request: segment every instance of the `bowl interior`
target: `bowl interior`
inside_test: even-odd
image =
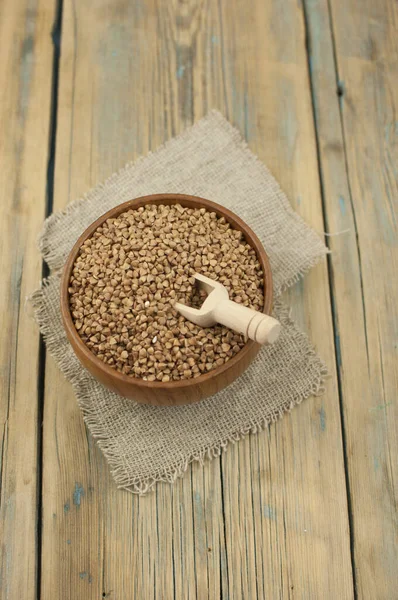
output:
[[[224,207],[213,202],[199,197],[177,194],[159,194],[137,198],[124,203],[115,207],[100,217],[88,227],[76,242],[69,255],[63,271],[61,283],[61,312],[64,325],[68,338],[74,348],[79,350],[79,354],[84,358],[86,362],[105,373],[112,379],[128,384],[145,388],[156,388],[165,390],[173,388],[187,388],[199,384],[210,377],[214,377],[234,367],[256,344],[249,339],[243,348],[226,363],[196,378],[167,382],[149,382],[140,378],[123,374],[102,362],[82,341],[75,328],[70,310],[68,287],[74,263],[78,255],[80,247],[94,232],[104,222],[109,218],[113,218],[130,209],[136,209],[147,204],[174,204],[178,203],[185,207],[196,208],[204,208],[223,217],[235,228],[243,232],[245,239],[255,250],[263,270],[264,278],[263,290],[264,298],[263,312],[267,314],[271,313],[273,296],[272,287],[272,277],[269,261],[261,242],[250,228],[236,215]]]

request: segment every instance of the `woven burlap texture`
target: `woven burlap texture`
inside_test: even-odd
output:
[[[275,304],[275,315],[282,322],[282,333],[277,343],[262,350],[247,371],[233,384],[218,394],[199,403],[180,407],[156,407],[142,405],[120,397],[104,388],[82,367],[68,342],[61,322],[59,302],[60,269],[75,241],[90,223],[112,207],[135,197],[160,192],[193,194],[204,197],[226,206],[244,219],[262,241],[271,263],[276,298],[328,252],[320,238],[291,208],[286,197],[268,170],[250,151],[238,132],[217,112],[213,111],[179,136],[171,140],[155,152],[127,166],[61,212],[46,219],[40,241],[40,248],[53,273],[31,297],[35,315],[49,351],[73,386],[87,425],[110,464],[113,476],[118,485],[133,492],[146,493],[158,481],[174,481],[192,461],[219,456],[231,441],[236,441],[249,432],[255,432],[277,419],[305,398],[321,391],[326,369],[305,335],[298,330],[278,298]]]

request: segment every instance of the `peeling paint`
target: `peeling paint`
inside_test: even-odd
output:
[[[389,403],[380,404],[374,407],[369,408],[369,411],[375,411],[386,410],[388,406],[392,405],[394,403],[390,402],[387,402]]]
[[[339,201],[340,211],[343,216],[347,215],[346,214],[346,209],[345,200],[343,196],[339,196]]]
[[[75,483],[75,490],[73,494],[73,504],[77,506],[80,506],[82,497],[83,497],[85,493],[83,488],[80,483]]]
[[[186,67],[185,65],[180,65],[178,68],[176,73],[177,79],[181,79],[183,77]]]
[[[263,514],[265,518],[272,520],[276,520],[276,511],[270,506],[266,504],[264,504],[263,507]]]

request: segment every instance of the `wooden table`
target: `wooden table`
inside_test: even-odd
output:
[[[398,440],[397,429],[398,317],[397,182],[398,168],[398,2],[390,0],[108,0],[5,0],[0,3],[1,225],[1,401],[0,408],[1,486],[0,527],[1,553],[0,598],[13,600],[168,599],[331,599],[360,598],[393,600],[398,598],[397,525]],[[297,211],[319,232],[327,231],[331,256],[287,294],[294,315],[331,368],[325,396],[309,399],[270,429],[230,447],[226,454],[203,467],[195,463],[174,486],[163,484],[145,498],[117,490],[104,459],[87,432],[71,389],[47,354],[25,306],[25,298],[37,287],[44,268],[35,242],[45,215],[61,209],[131,159],[150,151],[213,108],[217,108],[244,133],[251,149],[270,167]]]

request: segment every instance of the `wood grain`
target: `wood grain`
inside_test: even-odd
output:
[[[397,38],[398,12],[396,3],[385,1],[375,3],[367,2],[359,9],[355,2],[335,0],[331,3],[331,15],[326,1],[309,0],[307,4],[313,83],[327,225],[331,232],[346,232],[330,238],[332,289],[334,298],[337,358],[341,387],[352,526],[353,560],[358,598],[390,599],[396,596],[398,556],[396,508],[398,474],[396,457],[398,446],[396,391],[398,387],[397,337],[398,325],[396,306],[398,258],[397,252],[398,132],[396,114],[398,109],[397,66],[398,43]]]
[[[43,0],[34,3],[23,0],[4,0],[0,8],[0,119],[2,126],[0,146],[0,191],[2,214],[0,225],[0,257],[2,278],[0,300],[0,353],[1,375],[0,420],[0,539],[1,543],[0,576],[0,598],[36,599],[39,554],[37,522],[40,487],[39,442],[40,438],[39,335],[35,324],[24,308],[25,299],[37,286],[41,278],[42,264],[36,241],[45,213],[46,197],[46,176],[50,119],[53,53],[50,34],[54,18],[54,6]]]
[[[326,265],[320,265],[291,294],[294,311],[333,370],[326,397],[309,400],[266,432],[231,446],[221,460],[195,466],[172,487],[159,484],[154,494],[141,498],[116,491],[105,462],[87,435],[70,387],[63,380],[51,360],[47,360],[44,429],[43,555],[47,566],[42,571],[42,593],[44,598],[148,597],[171,598],[353,597],[337,381],[333,372],[334,352],[328,281]],[[254,2],[250,10],[239,0],[228,2],[117,2],[84,0],[78,3],[64,2],[54,208],[58,210],[132,158],[155,147],[216,106],[246,135],[252,149],[269,165],[298,210],[319,231],[324,230],[305,44],[304,14],[300,5],[292,0],[282,4],[276,1]]]

